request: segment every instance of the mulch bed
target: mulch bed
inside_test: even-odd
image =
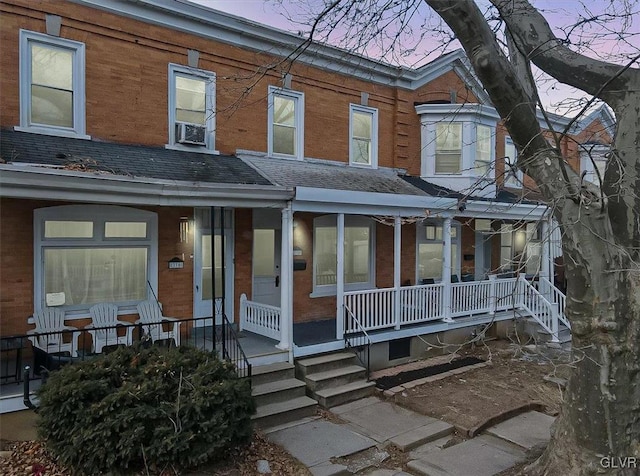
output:
[[[376,387],[385,390],[398,386],[411,381],[426,377],[443,373],[448,371],[483,362],[485,361],[476,357],[462,357],[447,363],[435,365],[418,369],[401,372],[395,375],[381,377],[376,380]]]

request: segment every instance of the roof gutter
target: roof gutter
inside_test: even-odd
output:
[[[272,207],[283,207],[294,195],[294,190],[283,187],[268,185],[233,184],[175,181],[147,178],[135,178],[111,175],[103,173],[81,172],[25,166],[5,165],[0,164],[0,196],[14,198],[57,200],[90,203],[101,203],[139,205],[178,206],[227,206],[263,208]]]
[[[434,197],[427,195],[413,195],[339,190],[310,187],[295,187],[295,198],[292,203],[292,210],[299,211],[321,213],[341,213],[370,215],[409,216],[436,216],[441,212],[455,207],[457,203],[456,199],[440,197]]]

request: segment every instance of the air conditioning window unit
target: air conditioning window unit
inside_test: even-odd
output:
[[[181,144],[200,145],[205,145],[205,139],[206,129],[204,125],[178,122],[176,124],[176,141]]]

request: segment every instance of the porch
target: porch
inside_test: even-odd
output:
[[[492,274],[487,280],[452,283],[444,283],[344,292],[340,311],[337,317],[293,324],[293,356],[299,357],[418,335],[431,334],[464,327],[481,325],[500,320],[527,317],[534,319],[557,343],[560,326],[571,327],[564,314],[565,296],[545,276],[534,281],[522,274],[513,278],[500,278]],[[250,301],[244,295],[241,299],[239,327],[259,335],[268,335],[282,344],[282,318],[280,308]]]
[[[27,409],[24,403],[25,376],[28,377],[29,393],[33,397],[40,386],[47,371],[55,371],[63,366],[92,359],[99,355],[93,351],[91,337],[85,329],[75,331],[67,330],[63,331],[4,337],[0,338],[3,350],[2,361],[0,368],[0,414]],[[233,363],[238,370],[239,377],[251,377],[252,368],[256,366],[288,361],[290,352],[276,348],[277,341],[251,332],[238,333],[234,325],[226,321],[225,325],[217,324],[213,328],[213,317],[190,319],[179,319],[172,321],[172,325],[177,322],[180,329],[179,345],[193,347],[214,352],[224,359]],[[161,340],[151,343],[145,334],[144,327],[164,324],[161,322],[142,325],[130,324],[97,328],[104,331],[114,330],[119,334],[126,334],[130,328],[135,342],[144,345],[175,346],[174,340]],[[76,346],[69,351],[62,351],[56,347],[72,340],[72,333],[80,332]],[[38,347],[31,341],[37,337],[40,342],[49,340],[60,344],[48,346],[46,350]],[[103,352],[110,352],[120,345],[113,341],[104,345]]]

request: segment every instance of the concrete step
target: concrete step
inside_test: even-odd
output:
[[[363,398],[367,397],[373,394],[375,387],[375,382],[368,382],[364,380],[360,380],[346,384],[317,391],[313,395],[321,407],[328,408],[347,403]]]
[[[261,428],[265,429],[285,423],[301,419],[315,415],[317,406],[317,402],[310,397],[302,396],[287,401],[272,403],[258,407],[256,414],[252,416],[252,422]]]
[[[303,396],[305,396],[305,392],[306,386],[304,382],[294,378],[278,380],[253,386],[252,393],[257,406],[259,407],[267,404],[280,402]]]
[[[366,369],[357,365],[348,365],[343,367],[342,367],[306,375],[305,380],[307,386],[311,392],[317,392],[323,389],[340,386],[353,382],[366,379]]]
[[[293,365],[287,362],[279,362],[266,365],[257,366],[252,368],[252,386],[258,386],[273,381],[294,378],[295,369]]]
[[[297,377],[302,379],[303,378],[310,374],[318,373],[342,367],[348,365],[355,364],[357,357],[352,352],[339,352],[335,353],[327,354],[315,357],[302,359],[296,362],[296,369]]]

